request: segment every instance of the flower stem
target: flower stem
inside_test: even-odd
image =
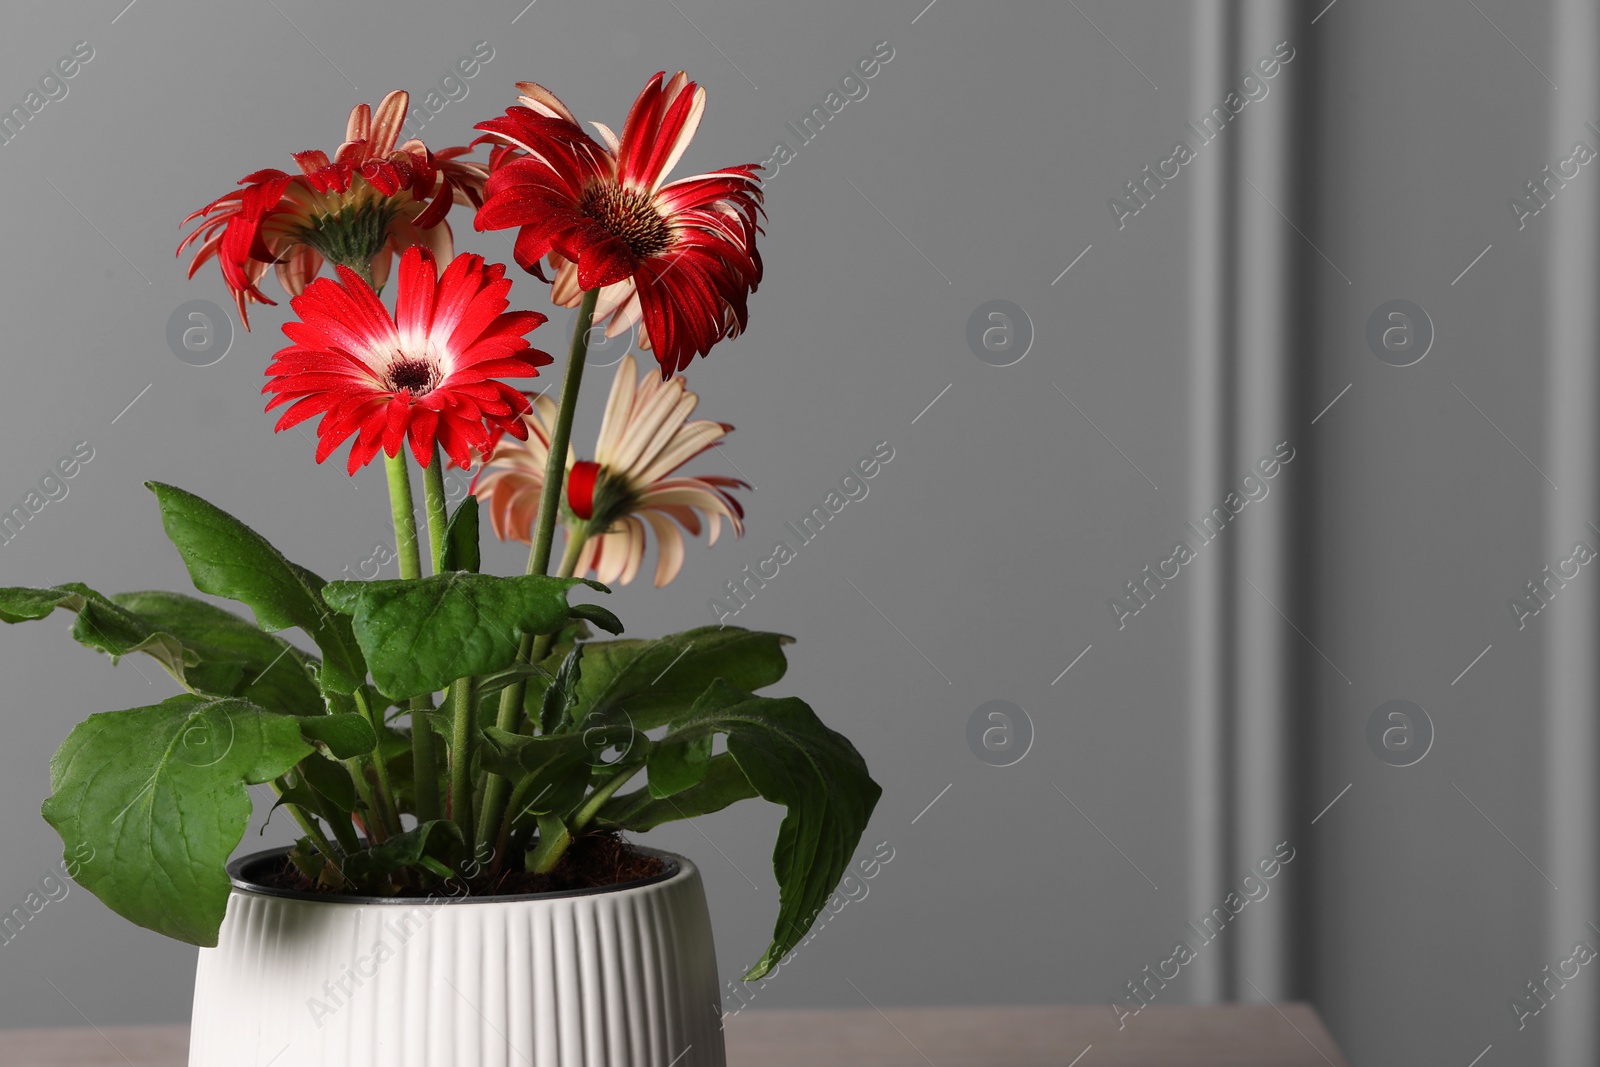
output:
[[[544,480],[526,574],[547,574],[555,528],[560,509],[572,423],[586,359],[589,336],[599,292],[593,289],[584,292],[575,324],[555,424],[552,429]],[[479,843],[492,844],[495,840],[508,802],[511,784],[505,777],[491,774],[486,784],[478,834]],[[516,733],[523,713],[526,683],[520,680],[502,690],[496,725],[501,730]],[[533,649],[533,639],[524,634],[519,646],[519,661],[528,662]],[[494,862],[497,870],[504,857],[496,855]]]
[[[552,429],[544,480],[527,570],[527,574],[547,574],[564,482],[571,429],[586,359],[588,340],[599,291],[594,289],[584,292],[573,336],[555,423]]]
[[[401,823],[389,772],[382,754],[382,742],[371,758],[376,778],[374,822],[376,826],[369,828],[370,835],[376,843],[381,843],[390,836],[401,831]],[[372,707],[362,689],[358,687],[353,696],[357,709],[371,724],[376,735],[381,738],[386,727],[381,710]]]
[[[430,464],[424,471],[424,503],[429,534],[431,563],[434,574],[440,573],[448,521],[448,505],[442,472],[443,462],[436,442]]]
[[[441,807],[438,765],[433,727],[420,712],[432,708],[431,698],[420,696],[410,700],[412,727],[413,783],[416,813],[419,823],[440,819]],[[402,452],[385,459],[390,495],[392,516],[396,538],[396,549],[401,577],[414,579],[422,576],[412,490],[405,456]]]
[[[473,758],[478,732],[475,707],[475,679],[470,676],[456,680],[452,688],[454,723],[450,779],[452,815],[465,841],[472,842],[474,829],[473,814],[474,789]]]
[[[589,527],[586,523],[579,527],[568,526],[567,531],[567,541],[562,560],[558,568],[556,576],[562,578],[571,578],[577,569],[578,562],[589,539]],[[533,639],[528,662],[539,663],[547,656],[554,642],[556,634],[542,634]]]
[[[405,452],[384,457],[390,495],[391,513],[396,539],[396,552],[401,578],[416,578],[421,576],[417,526],[415,520],[413,495]]]

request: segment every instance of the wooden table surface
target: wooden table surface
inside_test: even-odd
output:
[[[849,1064],[858,1067],[1239,1067],[1348,1067],[1310,1006],[1287,1004],[1202,1007],[1150,1006],[1119,1032],[1111,1012],[1105,1007],[978,1008],[785,1011],[747,1010],[726,1022],[730,1067],[813,1067],[817,1064]],[[184,1067],[187,1035],[184,1027],[108,1027],[97,1029],[20,1030],[0,1032],[0,1066],[9,1067]]]

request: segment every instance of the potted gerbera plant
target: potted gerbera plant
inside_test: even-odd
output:
[[[164,527],[199,592],[243,604],[248,617],[186,593],[102,593],[78,583],[0,590],[0,619],[11,623],[71,611],[75,639],[115,658],[137,653],[156,659],[183,691],[155,705],[93,715],[72,730],[56,756],[44,815],[76,858],[76,880],[129,920],[200,947],[190,1067],[253,1064],[721,1065],[718,981],[705,899],[692,861],[630,843],[623,836],[758,796],[787,808],[774,854],[780,911],[771,942],[746,977],[764,976],[804,934],[844,872],[880,794],[857,751],[798,699],[757,694],[784,675],[786,637],[723,626],[628,640],[603,594],[637,575],[653,534],[658,587],[679,572],[685,535],[743,529],[739,479],[678,471],[732,428],[690,417],[698,400],[677,373],[747,324],[747,298],[761,279],[758,168],[744,165],[665,183],[700,121],[706,93],[682,74],[650,80],[621,129],[592,139],[550,91],[522,82],[519,104],[479,125],[488,161],[397,140],[408,105],[403,92],[355,109],[336,153],[298,152],[299,173],[261,169],[194,215],[192,273],[214,257],[245,321],[269,268],[293,300],[287,340],[265,371],[279,431],[315,418],[319,464],[346,445],[350,475],[382,456],[391,496],[398,578],[329,582],[286,558],[241,517],[172,485],[149,482]],[[506,268],[454,250],[446,217],[454,204],[474,209],[477,229],[515,228],[515,262],[550,285],[555,304],[579,309],[557,401],[512,387],[554,362],[528,340],[546,316],[510,308]],[[570,443],[589,336],[599,323],[614,335],[632,329],[661,367],[641,378],[631,356],[619,364],[592,458],[577,459]],[[249,823],[252,786],[269,786],[300,833],[293,847],[232,858]],[[525,574],[495,577],[480,569],[480,502],[496,535],[531,544]],[[452,510],[444,488],[445,464],[476,471],[473,492]],[[551,574],[558,526],[566,543]]]

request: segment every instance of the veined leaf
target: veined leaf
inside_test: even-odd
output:
[[[612,798],[601,809],[596,821],[598,826],[638,832],[646,832],[664,823],[692,818],[718,811],[738,801],[760,796],[732,755],[723,753],[712,757],[699,782],[666,799],[656,798],[648,788]]]
[[[202,661],[200,655],[167,629],[118,604],[81,583],[68,583],[60,586],[39,588],[20,587],[0,588],[0,621],[11,623],[44,618],[59,608],[78,614],[72,630],[73,637],[86,646],[106,653],[115,659],[138,651],[147,654],[187,689],[194,685],[186,675]],[[229,671],[225,668],[206,672],[210,681],[226,683],[225,692],[238,684],[239,670]]]
[[[52,794],[43,805],[44,818],[60,833],[70,855],[90,855],[75,879],[115,911],[139,925],[195,945],[215,945],[230,889],[225,864],[247,828],[252,806],[247,786],[274,780],[312,752],[295,718],[270,712],[237,698],[212,699],[185,693],[150,707],[93,715],[71,732],[51,762]]]
[[[298,719],[304,738],[334,759],[342,760],[372,753],[378,746],[378,737],[370,722],[360,713],[346,712],[316,716],[303,716]]]
[[[268,633],[246,619],[194,597],[166,591],[143,591],[111,595],[112,601],[181,640],[185,647],[199,654],[199,665],[188,672],[194,688],[211,694],[241,697],[269,710],[298,715],[314,714],[323,708],[323,699],[313,676],[321,660]],[[230,673],[239,676],[231,685],[226,684]]]
[[[751,981],[765,975],[803,937],[843,875],[881,793],[856,749],[846,738],[825,726],[802,700],[755,697],[721,680],[714,682],[657,745],[668,748],[692,746],[718,732],[727,736],[727,752],[760,796],[787,809],[772,858],[780,889],[779,914],[770,948],[744,978]],[[705,783],[712,761],[693,758],[674,762],[670,772],[678,782],[698,771],[698,782]],[[733,786],[725,774],[720,786],[724,791]]]
[[[606,591],[605,586],[583,579],[561,579],[535,575],[508,578],[455,571],[420,579],[330,583],[321,593],[332,609],[353,616],[353,629],[378,687],[386,696],[398,700],[442,690],[459,678],[501,671],[516,662],[522,634],[556,633],[568,620],[572,611],[566,600],[567,590],[580,584]]]
[[[635,728],[647,731],[671,722],[696,700],[718,678],[746,690],[756,690],[780,681],[788,666],[782,648],[793,641],[787,636],[732,627],[707,626],[651,640],[588,642],[583,651],[583,676],[576,689],[578,701],[572,712],[573,720],[587,723],[619,714],[622,710]]]
[[[348,695],[366,679],[366,669],[347,620],[328,611],[322,601],[323,579],[288,560],[262,536],[236,518],[195,495],[167,484],[148,482],[160,505],[164,527],[185,563],[198,590],[242,602],[251,608],[261,628],[270,633],[297,626],[311,636],[324,655],[319,680],[324,690]]]

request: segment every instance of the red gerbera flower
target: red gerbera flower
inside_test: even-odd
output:
[[[277,352],[267,373],[272,379],[263,391],[276,395],[266,410],[293,401],[275,426],[279,432],[320,414],[316,460],[320,463],[348,438],[358,434],[349,454],[350,474],[371,461],[380,449],[393,458],[407,439],[420,465],[428,467],[436,442],[458,465],[467,466],[473,449],[489,451],[491,430],[525,438],[528,430],[521,416],[532,410],[526,396],[495,378],[537,376],[537,368],[553,362],[548,354],[530,347],[525,335],[547,319],[534,312],[505,312],[510,284],[502,264],[486,264],[480,255],[461,254],[438,276],[432,253],[414,246],[404,251],[400,265],[395,315],[391,316],[370,286],[346,266],[337,267],[341,282],[318,278],[291,304],[299,319],[281,327],[294,344]]]
[[[474,221],[479,230],[520,226],[514,256],[520,265],[553,284],[553,300],[564,307],[579,304],[583,290],[600,288],[595,321],[609,320],[607,334],[613,337],[643,319],[642,346],[653,348],[664,377],[681,370],[723,338],[735,336],[748,325],[747,299],[761,281],[762,265],[755,243],[763,195],[756,165],[741,165],[664,184],[663,178],[687,148],[705,109],[705,92],[680,72],[668,80],[658,72],[634,103],[620,137],[596,122],[604,147],[585,134],[570,111],[551,92],[532,82],[519,83],[521,105],[476,126],[499,146],[492,153],[485,201]],[[547,258],[555,278],[546,279],[540,261]]]
[[[298,296],[328,260],[354,269],[381,290],[395,253],[415,244],[427,247],[445,262],[453,257],[452,233],[444,218],[453,203],[480,206],[487,166],[458,160],[472,149],[458,146],[434,154],[417,138],[395,147],[408,107],[408,93],[390,92],[374,112],[365,102],[352,109],[345,139],[332,158],[318,150],[295,153],[300,175],[273,169],[256,171],[239,182],[244,188],[228,193],[190,215],[183,224],[204,217],[204,221],[179,244],[178,253],[197,241],[201,242],[187,272],[191,278],[207,260],[215,256],[248,330],[247,305],[252,302],[275,304],[256,285],[269,268],[275,267],[280,282],[291,297]]]

